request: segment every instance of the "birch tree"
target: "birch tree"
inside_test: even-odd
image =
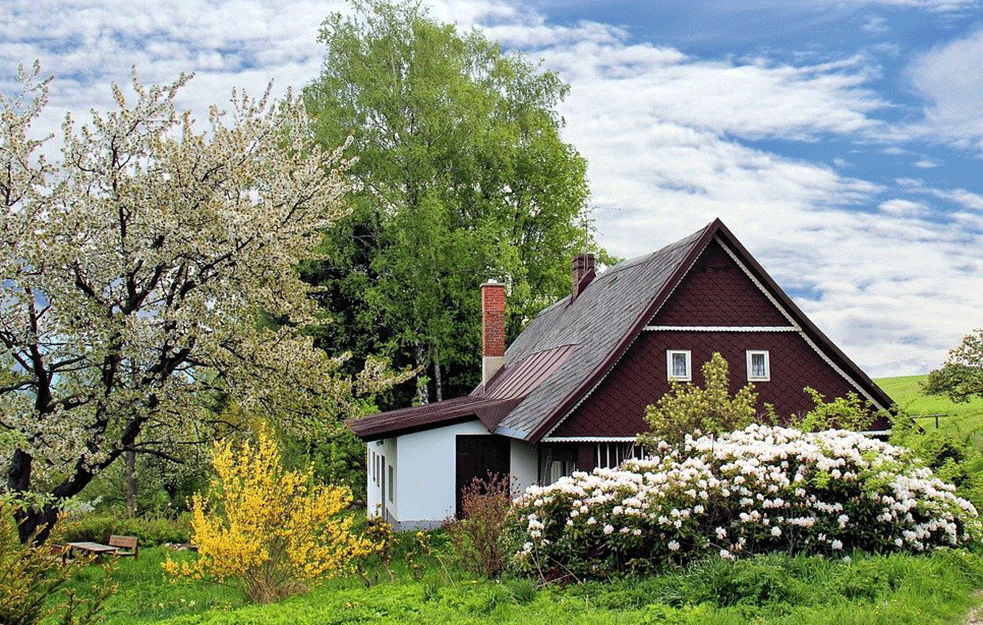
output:
[[[417,3],[401,0],[351,0],[352,11],[331,15],[323,22],[319,39],[326,45],[322,74],[305,89],[306,102],[322,145],[334,145],[353,134],[352,150],[360,155],[350,173],[357,184],[350,197],[355,210],[324,238],[325,264],[308,266],[310,280],[326,287],[322,301],[359,332],[340,337],[335,326],[324,329],[330,341],[346,340],[356,354],[388,350],[398,361],[422,368],[431,385],[417,398],[422,401],[467,393],[480,378],[478,285],[492,277],[509,283],[508,332],[513,338],[542,308],[570,292],[570,260],[577,252],[597,251],[587,216],[586,161],[560,135],[564,121],[556,109],[569,90],[558,75],[501,48],[477,31],[459,32],[454,26],[436,21]]]
[[[199,402],[202,390],[221,388],[245,409],[275,415],[292,428],[345,414],[353,393],[391,382],[384,367],[375,361],[354,379],[336,373],[345,357],[329,358],[302,331],[318,314],[295,268],[326,230],[346,212],[340,200],[347,189],[344,147],[325,152],[310,140],[304,106],[293,96],[274,103],[268,92],[257,100],[234,91],[228,112],[212,106],[203,131],[190,113],[179,114],[173,101],[190,76],[166,86],[142,86],[134,75],[131,98],[114,84],[116,108],[80,125],[69,115],[64,121],[61,158],[46,160],[31,129],[48,100],[48,84],[35,69],[21,72],[22,92],[2,96],[0,147],[0,418],[8,493],[44,495],[43,504],[18,511],[22,541],[39,525],[54,521],[61,502],[81,492],[92,479],[129,451],[168,456],[175,437],[194,431],[204,411]],[[275,325],[261,322],[265,315],[281,321]]]

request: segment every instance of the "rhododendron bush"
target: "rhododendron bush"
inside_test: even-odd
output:
[[[659,454],[644,460],[630,460],[617,469],[597,469],[590,473],[578,472],[547,487],[531,487],[515,506],[518,568],[547,577],[602,576],[609,572],[657,568],[713,553],[727,558],[776,551],[844,556],[854,549],[876,552],[900,551],[917,552],[944,546],[964,546],[981,539],[981,526],[975,507],[955,495],[953,487],[934,478],[930,470],[917,464],[906,450],[849,431],[835,430],[812,433],[778,427],[751,425],[745,429],[715,437],[687,438],[680,448],[660,447]]]

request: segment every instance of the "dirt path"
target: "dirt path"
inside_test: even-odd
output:
[[[980,605],[969,613],[962,622],[965,625],[983,625],[983,605]],[[983,598],[983,590],[974,592],[974,597],[979,598]]]

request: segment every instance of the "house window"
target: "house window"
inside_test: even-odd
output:
[[[686,381],[691,381],[691,352],[688,350],[667,350],[667,374],[669,380]]]
[[[393,503],[394,499],[394,469],[390,464],[388,467],[388,481],[389,479],[388,488],[388,498],[390,503]]]
[[[641,446],[637,446],[631,442],[615,442],[611,443],[597,443],[596,450],[595,466],[602,468],[612,468],[616,467],[626,460],[644,458],[645,454],[644,450]]]
[[[552,484],[562,477],[571,475],[576,469],[576,463],[573,461],[554,461],[550,463],[548,481]]]
[[[749,350],[746,352],[748,381],[770,381],[770,371],[769,352],[765,350]]]

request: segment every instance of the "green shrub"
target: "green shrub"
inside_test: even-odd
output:
[[[177,519],[149,519],[118,517],[106,514],[86,515],[67,524],[64,533],[66,541],[91,541],[105,543],[112,534],[137,536],[141,548],[161,545],[167,543],[186,543],[190,541],[190,523],[188,515],[183,515]]]
[[[99,582],[92,585],[85,594],[66,588],[70,579],[89,562],[83,558],[63,561],[61,552],[53,543],[62,539],[57,526],[50,535],[50,543],[38,544],[31,540],[24,544],[20,543],[13,517],[14,505],[8,501],[0,500],[0,622],[4,625],[35,625],[46,617],[55,615],[63,625],[85,625],[97,622],[103,602],[115,589],[110,582],[111,570],[107,567]]]

